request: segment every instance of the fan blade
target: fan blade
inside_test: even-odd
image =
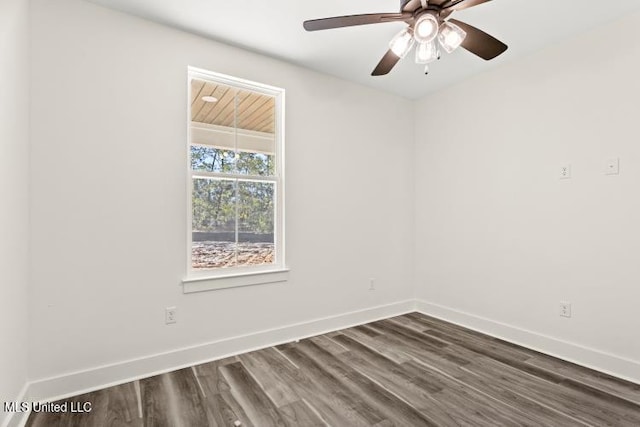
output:
[[[448,22],[450,22],[462,28],[467,34],[461,46],[470,52],[486,60],[490,60],[498,56],[507,50],[508,46],[492,36],[468,24],[451,18]]]
[[[377,65],[371,74],[373,76],[379,76],[388,74],[392,69],[399,61],[400,57],[398,56],[390,50],[388,50]]]
[[[449,10],[442,9],[439,14],[439,18],[442,20],[444,20],[448,17],[454,12],[452,9],[447,9]]]
[[[412,14],[408,13],[379,13],[375,14],[367,14],[343,16],[334,17],[305,21],[303,25],[307,31],[315,31],[336,28],[363,25],[380,23],[398,21],[404,21],[412,18]]]
[[[442,5],[442,9],[449,9],[451,14],[452,11],[457,11],[462,10],[482,4],[492,0],[451,0]]]
[[[402,12],[407,12],[412,13],[422,7],[422,4],[420,0],[409,0],[402,8]]]

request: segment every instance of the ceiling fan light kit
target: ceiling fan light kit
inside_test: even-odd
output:
[[[449,54],[461,46],[466,50],[486,60],[493,59],[507,50],[507,45],[484,32],[466,23],[453,19],[448,19],[453,12],[466,9],[492,0],[401,0],[401,13],[383,13],[342,16],[304,21],[304,28],[308,31],[314,31],[352,26],[401,21],[408,25],[394,36],[389,45],[389,49],[372,72],[373,77],[388,74],[398,61],[406,56],[415,44],[416,46],[415,63],[428,64],[440,58],[439,45]],[[428,74],[428,67],[425,67],[425,74]]]
[[[415,62],[418,64],[427,64],[435,61],[440,58],[440,54],[435,41],[432,41],[424,43],[419,43],[416,49]]]
[[[426,43],[432,41],[438,34],[439,24],[437,18],[433,14],[429,13],[425,13],[418,18],[415,24],[414,37],[418,43]]]
[[[418,64],[424,64],[432,62],[440,57],[437,46],[435,42],[436,36],[439,43],[447,53],[451,53],[460,46],[466,36],[466,32],[456,25],[449,22],[445,22],[440,25],[434,15],[430,13],[425,13],[416,21],[415,28],[413,32],[413,38],[417,44],[415,62]],[[401,58],[404,58],[414,44],[414,43],[406,39],[412,36],[406,27],[390,41],[390,47],[393,52]]]
[[[466,32],[456,25],[450,22],[444,22],[441,27],[438,35],[438,39],[441,45],[447,53],[451,53],[460,46],[466,37]]]
[[[393,37],[389,44],[390,50],[396,55],[400,58],[404,58],[414,45],[415,39],[413,34],[410,28],[405,28]]]

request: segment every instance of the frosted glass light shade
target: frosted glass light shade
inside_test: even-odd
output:
[[[439,55],[438,49],[435,41],[424,43],[419,43],[416,50],[415,62],[419,64],[427,64],[432,62],[438,59]]]
[[[417,42],[422,43],[426,43],[432,41],[436,37],[438,33],[439,25],[438,21],[432,14],[426,13],[419,17],[415,25],[414,36]]]
[[[449,22],[446,22],[441,25],[439,34],[438,35],[438,39],[441,45],[448,54],[452,52],[459,47],[464,40],[466,36],[466,32],[456,25]]]
[[[400,58],[404,58],[409,51],[413,47],[414,42],[413,34],[406,28],[396,34],[389,44],[391,51]]]

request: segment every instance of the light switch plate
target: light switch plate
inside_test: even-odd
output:
[[[606,175],[618,175],[619,173],[619,158],[612,158],[607,161],[605,172]]]
[[[559,178],[562,179],[570,179],[571,177],[571,165],[569,164],[565,164],[560,167],[559,174]]]

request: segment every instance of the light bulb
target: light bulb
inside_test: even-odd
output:
[[[421,16],[417,21],[415,25],[414,38],[420,43],[424,43],[432,41],[438,33],[439,24],[437,19],[430,13],[426,13]]]
[[[436,42],[432,41],[431,42],[423,43],[418,44],[416,51],[415,62],[419,64],[426,64],[434,61],[438,59],[439,53],[437,47]]]
[[[389,44],[391,51],[400,58],[404,58],[409,51],[412,47],[414,43],[414,39],[412,34],[408,28],[406,28],[396,34]]]
[[[438,39],[440,43],[447,53],[451,53],[457,48],[459,47],[464,40],[466,36],[466,32],[456,25],[449,22],[444,22],[440,28],[440,31],[438,35]]]

